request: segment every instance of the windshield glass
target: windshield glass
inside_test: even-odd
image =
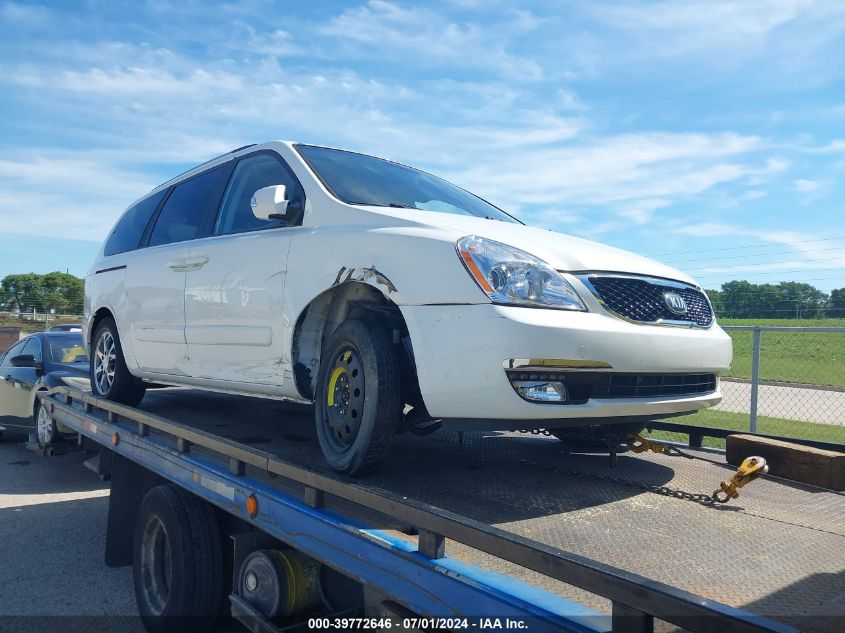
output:
[[[88,359],[82,346],[82,336],[70,334],[69,335],[53,336],[48,336],[50,355],[53,362],[62,363],[87,363]]]
[[[515,218],[478,197],[442,179],[416,169],[385,160],[353,152],[299,144],[296,149],[329,190],[339,199],[348,204],[417,209],[472,216],[514,223],[520,223]]]

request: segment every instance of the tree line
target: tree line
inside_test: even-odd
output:
[[[722,285],[720,290],[706,290],[717,316],[729,318],[771,318],[788,319],[825,318],[845,318],[845,288],[834,289],[828,294],[805,282],[781,282],[777,284],[764,283],[756,284],[743,280],[728,282]]]
[[[59,272],[54,272],[42,275],[33,273],[7,275],[0,282],[0,310],[8,312],[34,313],[38,314],[53,311],[58,314],[81,314],[83,307],[84,283],[82,279],[70,274]]]
[[[805,282],[789,282],[756,284],[744,280],[726,282],[720,289],[706,291],[718,316],[730,318],[845,318],[845,288],[836,289],[828,294]],[[38,313],[51,312],[70,314],[82,314],[84,280],[70,274],[57,272],[41,275],[33,273],[7,275],[0,283],[0,310],[11,312]]]

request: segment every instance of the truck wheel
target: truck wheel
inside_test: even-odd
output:
[[[137,605],[146,630],[157,633],[190,633],[210,630],[216,617],[220,611],[223,594],[223,561],[218,523],[211,506],[176,485],[161,485],[151,489],[145,496],[140,508],[134,536],[133,559],[133,578]]]
[[[50,416],[47,408],[41,405],[40,401],[36,400],[34,418],[35,423],[36,435],[39,446],[44,447],[58,441],[60,437],[54,420]]]
[[[95,396],[103,398],[129,406],[135,406],[139,404],[144,395],[146,389],[143,383],[129,372],[125,362],[117,329],[114,320],[110,317],[106,317],[98,324],[94,334],[89,369],[91,389]]]
[[[399,367],[394,346],[387,332],[382,328],[356,320],[350,320],[338,327],[325,345],[318,375],[315,408],[317,435],[323,453],[329,465],[335,470],[351,476],[362,475],[377,470],[385,459],[402,409],[400,394]]]

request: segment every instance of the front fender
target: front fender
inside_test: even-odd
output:
[[[490,303],[488,299],[467,273],[456,252],[453,236],[447,232],[426,227],[404,227],[362,230],[358,227],[326,226],[306,230],[292,240],[288,261],[284,303],[293,321],[316,296],[339,284],[354,281],[370,284],[397,305],[461,304]]]
[[[41,377],[35,388],[35,391],[40,391],[67,386],[85,391],[90,389],[90,381],[87,373],[82,370],[75,372],[64,370],[58,370],[49,373]]]

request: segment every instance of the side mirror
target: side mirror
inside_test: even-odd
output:
[[[258,189],[252,197],[250,202],[253,215],[257,218],[263,220],[285,220],[289,202],[286,198],[286,189],[285,185],[274,185]]]
[[[33,355],[29,354],[24,355],[19,355],[15,356],[10,359],[10,364],[14,367],[32,367],[34,368],[38,366]]]

